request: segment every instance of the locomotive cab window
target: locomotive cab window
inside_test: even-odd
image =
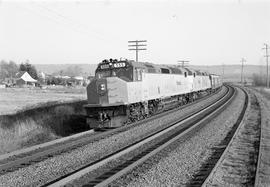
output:
[[[102,70],[104,71],[100,71],[96,72],[96,78],[100,78],[109,77],[111,73],[109,70]]]
[[[137,69],[136,67],[134,70],[134,81],[136,81],[138,76]]]
[[[134,71],[134,81],[141,81],[142,79],[142,70],[138,68],[135,68]]]
[[[142,70],[140,69],[138,69],[138,81],[141,81],[142,79]]]
[[[161,73],[166,74],[170,74],[170,70],[165,68],[161,68]]]

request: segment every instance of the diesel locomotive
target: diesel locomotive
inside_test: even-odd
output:
[[[222,82],[219,76],[199,71],[172,65],[161,65],[145,62],[136,62],[132,60],[124,60],[108,59],[99,63],[95,72],[95,78],[91,81],[87,87],[87,94],[88,104],[84,105],[87,115],[87,122],[90,127],[94,129],[109,127],[118,127],[128,123],[136,121],[147,117],[163,110],[170,106],[180,106],[192,101],[197,98],[200,93],[210,93],[216,90],[222,86]]]

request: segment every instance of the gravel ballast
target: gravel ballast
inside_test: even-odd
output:
[[[211,177],[211,180],[207,181],[206,186],[254,186],[256,171],[257,162],[259,147],[260,138],[261,118],[261,112],[259,104],[254,94],[250,94],[250,100],[249,111],[240,125],[238,130],[236,133],[232,142],[228,148],[228,151],[225,153],[215,171]]]
[[[262,108],[261,117],[261,134],[260,151],[258,163],[257,168],[257,179],[256,184],[259,186],[270,186],[270,135],[270,93],[263,93],[263,94],[257,91],[252,90],[256,95],[260,104],[261,110]]]
[[[200,169],[200,166],[211,156],[213,147],[218,146],[221,141],[226,137],[227,132],[229,132],[231,128],[236,121],[240,113],[244,103],[244,93],[240,90],[235,99],[227,109],[192,137],[183,142],[176,142],[160,153],[152,158],[142,165],[138,167],[129,174],[121,178],[113,183],[112,186],[179,186],[188,184]]]
[[[179,111],[172,113],[167,116],[160,119],[151,121],[139,126],[132,128],[127,131],[123,132],[90,144],[60,155],[54,157],[18,170],[11,173],[7,173],[0,176],[0,185],[5,186],[16,186],[31,185],[35,186],[37,185],[41,185],[53,179],[66,174],[79,168],[86,163],[93,162],[103,156],[113,152],[121,147],[126,146],[127,144],[135,141],[143,136],[145,136],[154,129],[160,128],[174,119],[189,113],[195,109],[203,106],[210,101],[216,98],[226,90],[224,88],[220,93],[209,98],[201,102]]]

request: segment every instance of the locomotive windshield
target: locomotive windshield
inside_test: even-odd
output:
[[[130,65],[126,62],[124,61],[104,61],[98,65],[96,72],[96,78],[112,77],[116,76],[126,81],[131,81],[133,80],[132,73],[132,66],[128,66]]]
[[[101,71],[97,71],[96,74],[96,78],[110,77],[111,75],[111,71],[109,70],[105,70]]]

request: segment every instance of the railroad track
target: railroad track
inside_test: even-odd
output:
[[[243,89],[242,89],[245,94],[245,103],[240,115],[237,120],[233,127],[227,136],[219,146],[215,148],[214,152],[208,162],[204,163],[199,172],[192,180],[187,186],[201,186],[205,187],[210,186],[226,186],[231,185],[242,186],[240,185],[249,186],[258,186],[258,176],[260,153],[260,132],[261,134],[260,127],[261,120],[260,107],[257,108],[258,104],[255,94],[253,97],[254,102],[253,100],[250,105],[249,102],[250,99],[247,92]],[[253,115],[257,116],[257,119],[245,118],[244,117],[249,104],[250,106],[249,107]]]
[[[183,140],[192,135],[201,128],[225,109],[232,101],[236,93],[235,88],[228,86],[228,90],[225,95],[218,100],[206,107],[198,111],[191,114],[184,119],[172,123],[166,128],[152,134],[136,142],[121,149],[94,162],[84,166],[76,170],[61,177],[51,181],[43,186],[63,186],[71,183],[77,185],[87,184],[87,186],[105,186],[122,176],[126,174],[130,171],[144,162],[148,159],[176,141]]]
[[[161,118],[171,112],[181,109],[185,108],[201,101],[211,96],[212,94],[197,100],[194,102],[175,109],[169,110],[164,112],[134,123],[134,124],[111,130],[103,132],[94,132],[92,130],[75,135],[50,142],[21,150],[3,155],[0,156],[0,175],[8,172],[12,172],[16,170],[41,161],[64,152],[69,151],[88,144],[102,139],[107,137],[127,130],[135,126],[140,125],[149,121],[156,119]]]

